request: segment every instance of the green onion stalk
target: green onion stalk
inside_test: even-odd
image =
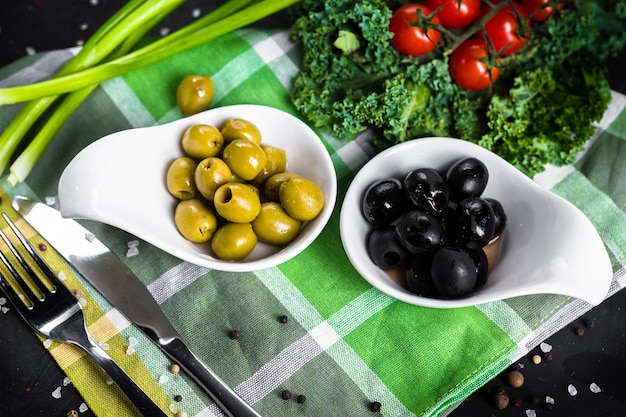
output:
[[[9,183],[14,184],[25,179],[58,131],[73,112],[98,84],[104,81],[152,64],[176,54],[198,47],[213,39],[262,19],[299,2],[299,0],[230,0],[207,15],[184,27],[141,48],[131,51],[142,36],[160,20],[181,4],[185,0],[131,0],[89,39],[78,54],[51,79],[23,86],[0,88],[0,105],[29,101],[23,109],[0,137],[0,171],[4,170],[14,150],[37,119],[63,94],[69,93],[29,145],[10,167]]]

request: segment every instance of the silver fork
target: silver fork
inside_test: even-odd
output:
[[[0,236],[9,248],[20,267],[16,267],[0,250],[0,259],[18,284],[27,300],[23,300],[13,288],[2,273],[0,273],[0,286],[8,299],[12,302],[15,309],[32,328],[44,336],[57,341],[69,343],[82,349],[106,372],[128,397],[138,410],[145,416],[153,417],[166,416],[159,406],[155,404],[98,344],[87,331],[83,310],[77,299],[61,281],[6,214],[2,212],[2,216],[21,243],[53,288],[49,289],[41,280],[38,275],[25,260],[4,232],[0,228]],[[31,283],[37,287],[39,294],[32,290],[17,269],[23,270],[30,278]]]

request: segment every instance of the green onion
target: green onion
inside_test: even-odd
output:
[[[62,94],[69,93],[46,122],[23,152],[11,166],[8,181],[11,186],[25,179],[49,144],[69,117],[100,82],[151,64],[173,55],[199,46],[224,34],[254,22],[297,3],[300,0],[265,0],[260,2],[253,0],[230,0],[205,16],[184,27],[133,52],[129,52],[155,24],[181,4],[185,0],[131,0],[100,28],[85,44],[78,54],[71,60],[50,80],[23,86],[0,88],[0,105],[30,100],[0,137],[0,173],[7,166],[12,154],[33,125]]]

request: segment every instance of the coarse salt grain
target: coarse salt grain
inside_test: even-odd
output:
[[[601,388],[595,383],[591,383],[589,388],[592,393],[599,393],[601,392]]]
[[[85,23],[82,23],[79,28],[80,28],[80,30],[84,31],[88,29],[88,25],[85,21]]]
[[[84,298],[80,298],[77,300],[81,307],[85,307],[87,303],[87,300]]]
[[[99,4],[99,0],[90,0],[90,4],[93,6],[95,6]]]
[[[108,351],[110,347],[109,346],[106,342],[99,342],[98,344],[103,350]]]
[[[88,409],[88,405],[87,407],[86,403],[81,403],[78,410],[82,413],[87,411]]]
[[[2,312],[2,313],[6,314],[9,310],[9,308],[4,306],[0,308],[0,309]]]
[[[533,409],[529,409],[527,410],[526,411],[526,416],[529,417],[536,417],[536,415],[537,415],[535,410]]]
[[[138,344],[138,340],[134,337],[130,336],[128,340],[129,344],[126,354],[129,355],[133,354],[135,351],[134,347]]]
[[[63,386],[66,386],[70,384],[71,383],[71,379],[70,381],[69,377],[65,377],[63,380]]]
[[[165,375],[161,375],[159,378],[158,382],[161,384],[166,383],[168,381],[168,377]]]
[[[89,242],[93,242],[95,239],[95,235],[92,233],[89,232],[85,234],[85,239]]]
[[[576,388],[573,384],[569,384],[567,388],[568,393],[572,396],[576,396],[578,392]]]
[[[60,399],[62,395],[61,392],[61,387],[57,387],[52,393],[52,397],[56,399]]]
[[[35,54],[36,52],[35,48],[30,46],[29,46],[25,48],[25,50],[26,54],[30,56]]]
[[[553,346],[547,343],[543,342],[540,344],[540,349],[543,353],[547,353],[551,351]]]
[[[129,257],[135,256],[139,254],[138,245],[139,247],[139,241],[137,240],[132,240],[127,243],[128,250],[127,251],[126,256]]]
[[[545,403],[548,404],[552,404],[552,406],[555,402],[554,398],[550,397],[551,396],[546,396],[545,399]]]
[[[55,207],[57,203],[57,199],[56,196],[47,196],[46,198],[45,196],[45,201],[46,205],[53,207]]]
[[[65,281],[67,277],[66,276],[65,272],[63,271],[59,271],[57,275],[60,280]]]
[[[5,303],[6,305],[6,300],[7,302],[6,298],[2,297],[0,297],[0,306],[4,305]]]
[[[43,345],[47,350],[52,344],[52,340],[50,339],[46,339],[45,341],[44,339]]]
[[[192,17],[194,18],[198,18],[201,14],[201,10],[198,8],[194,8],[192,11]]]
[[[169,34],[170,30],[168,27],[164,27],[160,29],[159,32],[161,36],[165,36]]]

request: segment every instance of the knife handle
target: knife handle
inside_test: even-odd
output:
[[[162,342],[160,343],[163,349],[195,382],[201,386],[225,414],[229,417],[262,417],[253,408],[240,397],[222,380],[179,338],[173,338],[166,343]]]

